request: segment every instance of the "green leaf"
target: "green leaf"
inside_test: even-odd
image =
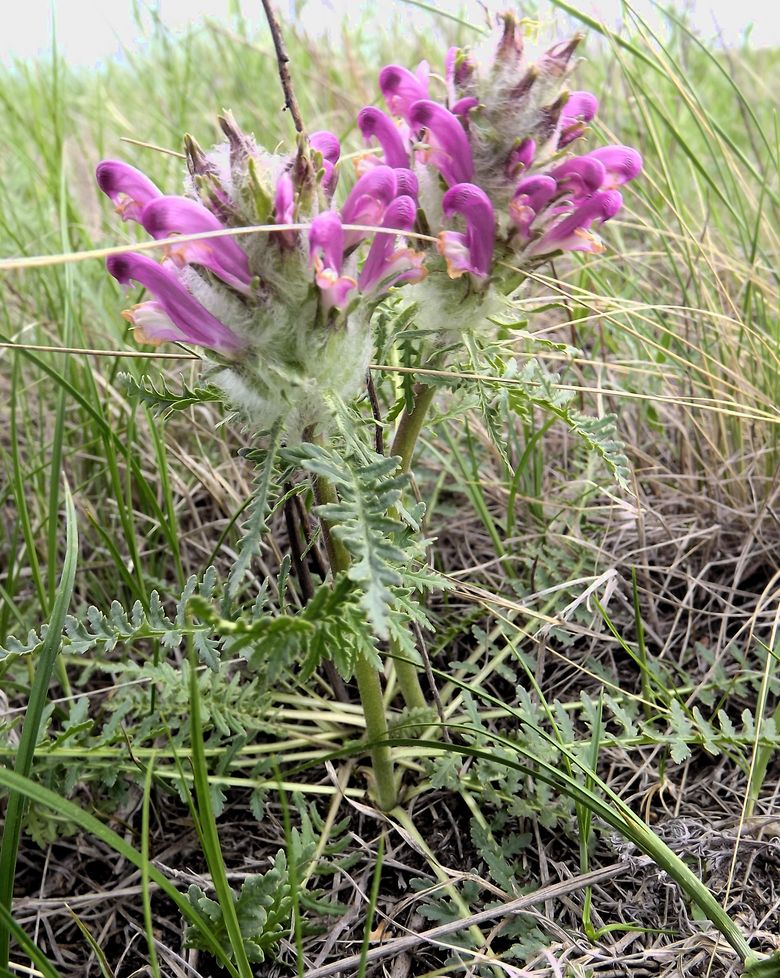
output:
[[[260,463],[255,481],[250,517],[243,527],[243,535],[240,543],[238,555],[228,580],[228,596],[235,597],[253,558],[259,551],[262,538],[267,531],[266,519],[269,511],[268,500],[272,478],[275,467],[281,432],[281,422],[278,422],[270,432],[268,448],[262,451],[253,452],[251,457]]]
[[[529,359],[513,378],[515,382],[507,391],[507,401],[510,409],[521,417],[527,417],[530,408],[537,407],[556,417],[584,442],[587,449],[600,457],[619,486],[625,490],[630,489],[630,467],[622,445],[617,436],[616,417],[611,414],[595,417],[585,415],[571,407],[573,393],[557,386],[560,380],[559,374],[550,372],[535,359]],[[511,370],[505,376],[511,377]]]
[[[746,978],[780,978],[780,952],[777,952],[770,957],[759,960],[756,959],[747,961],[743,973]]]
[[[155,383],[150,377],[143,377],[140,381],[128,374],[122,374],[119,379],[123,382],[127,396],[138,400],[150,408],[154,414],[166,417],[177,411],[182,411],[196,404],[223,401],[225,396],[215,386],[189,387],[183,380],[179,391],[172,390],[164,376],[160,376]]]
[[[693,727],[691,722],[677,699],[670,700],[671,747],[670,756],[675,763],[681,763],[691,756],[690,742],[692,738]]]
[[[250,876],[243,883],[239,892],[231,891],[242,938],[247,957],[250,962],[261,963],[289,929],[292,907],[292,897],[288,874],[286,854],[280,849],[271,868],[264,874]],[[205,892],[197,885],[191,885],[188,892],[189,901],[195,910],[209,919],[226,953],[230,951],[230,944],[220,904],[206,896]],[[185,943],[187,947],[208,950],[197,927],[186,925],[185,930]]]

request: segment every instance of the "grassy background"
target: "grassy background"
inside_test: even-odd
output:
[[[548,743],[516,732],[507,702],[583,758],[704,877],[765,951],[775,946],[777,737],[778,493],[778,201],[780,71],[776,52],[711,52],[673,21],[662,43],[640,21],[622,38],[592,34],[576,83],[603,97],[596,137],[639,146],[647,166],[609,230],[607,254],[542,270],[521,303],[531,331],[575,344],[582,356],[555,365],[587,414],[615,412],[632,466],[635,496],[620,493],[577,441],[542,414],[526,420],[497,405],[513,466],[505,467],[478,412],[458,406],[474,392],[444,395],[419,452],[418,478],[438,563],[456,586],[434,609],[438,630],[427,641],[449,721],[481,726],[478,745],[503,732],[517,736],[541,765],[561,763]],[[292,932],[286,930],[271,974],[307,973],[354,952],[377,925],[394,936],[442,921],[464,921],[460,936],[484,945],[461,959],[425,942],[402,974],[463,973],[492,955],[554,975],[556,958],[604,974],[643,963],[650,972],[728,973],[734,958],[702,936],[698,910],[634,862],[616,879],[553,901],[478,939],[465,929],[471,913],[581,871],[618,865],[637,854],[543,781],[461,759],[432,763],[418,746],[397,749],[423,788],[407,799],[405,822],[378,822],[358,806],[365,783],[353,761],[325,769],[322,758],[360,730],[357,708],[332,702],[324,685],[298,686],[293,673],[241,682],[233,662],[199,678],[210,783],[229,880],[265,870],[278,848],[302,852]],[[139,356],[120,318],[121,296],[98,260],[0,273],[0,645],[51,618],[65,552],[65,484],[74,495],[80,556],[70,612],[147,600],[155,588],[170,602],[189,575],[231,565],[253,473],[238,455],[245,442],[206,405],[163,422],[126,397],[121,372],[192,381],[198,366],[171,348]],[[118,646],[105,655],[63,656],[34,769],[39,784],[105,817],[148,857],[135,869],[70,814],[37,801],[29,810],[17,885],[18,919],[63,974],[186,974],[179,916],[151,881],[149,866],[174,869],[177,885],[205,878],[204,848],[173,785],[190,753],[186,669],[174,659],[153,671],[151,648]],[[226,107],[269,148],[290,137],[268,36],[256,24],[207,25],[174,42],[160,26],[145,52],[95,71],[73,71],[60,60],[5,69],[0,77],[0,256],[59,255],[131,240],[94,188],[93,165],[103,156],[127,158],[175,193],[182,161],[120,137],[178,151],[184,130],[206,145],[217,139],[216,114]],[[346,29],[338,51],[288,32],[297,92],[309,128],[331,127],[357,150],[350,119],[375,96],[376,69],[387,61],[441,63],[446,44],[474,38],[468,27],[431,15],[431,34],[397,43],[377,36],[368,23]],[[12,759],[33,676],[28,659],[6,670],[0,695],[0,752]],[[258,581],[276,574],[285,545],[282,527],[254,567]],[[401,380],[391,370],[374,371],[383,403],[392,404]],[[189,963],[206,976],[214,965],[197,954]]]

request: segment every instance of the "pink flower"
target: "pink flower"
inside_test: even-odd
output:
[[[493,253],[495,234],[495,217],[491,201],[482,189],[470,183],[461,183],[448,189],[442,200],[443,211],[448,218],[458,213],[466,220],[467,232],[444,231],[439,234],[438,250],[446,260],[450,277],[457,278],[467,272],[480,282],[489,276]]]
[[[367,106],[362,109],[358,115],[358,125],[366,143],[369,144],[372,138],[376,139],[382,149],[384,156],[383,162],[390,167],[398,167],[409,168],[409,155],[402,136],[397,126],[389,116],[381,110],[372,106]]]
[[[332,308],[343,309],[349,301],[349,294],[358,286],[353,278],[342,275],[345,236],[341,220],[335,211],[325,211],[314,218],[309,230],[310,262],[315,271],[315,280],[321,291],[324,308],[326,312]]]
[[[251,275],[246,254],[232,238],[227,236],[199,241],[185,241],[180,244],[168,245],[165,252],[179,268],[188,263],[203,265],[228,284],[245,294],[250,292]],[[150,201],[141,212],[140,220],[146,230],[156,239],[166,238],[177,234],[186,235],[210,231],[223,230],[224,226],[212,213],[200,204],[187,198],[172,196],[160,196]]]
[[[385,210],[397,194],[397,171],[385,165],[380,165],[372,168],[356,181],[341,210],[341,218],[344,224],[375,226],[381,225]],[[363,239],[369,233],[365,231],[347,231],[345,235],[345,247],[349,249]]]
[[[559,148],[563,148],[583,134],[587,123],[594,118],[598,110],[599,104],[597,99],[592,93],[585,91],[575,91],[570,93],[567,101],[563,108],[559,123],[560,134],[558,144]]]
[[[509,213],[511,218],[524,238],[529,236],[530,228],[537,216],[546,206],[558,191],[558,184],[552,176],[541,174],[537,174],[521,180],[516,189],[509,207]]]
[[[422,62],[414,74],[406,68],[398,65],[388,65],[381,70],[379,77],[379,85],[389,110],[392,115],[400,116],[409,121],[409,114],[414,102],[428,98],[428,80],[429,70],[427,62]]]
[[[340,156],[340,142],[337,136],[331,132],[326,130],[313,132],[309,137],[309,142],[313,149],[322,155],[324,174],[322,184],[324,191],[330,196],[335,190],[338,179],[338,172],[336,165]]]
[[[135,281],[154,294],[154,300],[140,304],[127,311],[126,316],[139,330],[142,341],[160,342],[166,340],[176,340],[201,346],[226,354],[236,353],[245,345],[243,340],[209,312],[189,293],[173,272],[169,271],[147,256],[141,254],[125,253],[107,258],[107,270],[123,286]]]
[[[282,225],[295,223],[295,188],[290,171],[284,171],[280,176],[277,182],[274,201],[274,223]],[[283,246],[290,249],[294,248],[297,242],[297,232],[293,230],[279,231],[276,236],[281,242]]]
[[[429,147],[425,152],[426,161],[436,167],[450,186],[460,183],[468,182],[473,178],[474,168],[470,144],[468,137],[457,117],[443,106],[430,100],[420,100],[412,106],[409,117],[410,125],[416,129],[426,129],[423,138]]]
[[[592,153],[588,155],[569,159],[549,171],[549,176],[556,180],[563,191],[572,195],[575,199],[585,197],[597,190],[601,189],[604,184],[607,174],[605,167]]]
[[[371,247],[358,280],[359,289],[365,293],[375,291],[381,286],[382,293],[395,285],[405,282],[419,281],[427,274],[423,266],[424,254],[406,247],[396,248],[396,235],[377,233],[374,237]],[[416,203],[410,196],[399,196],[387,207],[381,227],[407,231],[413,230],[416,217]]]
[[[590,229],[595,222],[602,224],[616,215],[622,206],[622,196],[617,190],[603,191],[597,192],[575,209],[573,213],[548,229],[530,248],[528,254],[536,256],[550,253],[559,250],[601,253],[604,249],[603,243]]]
[[[620,145],[610,145],[593,150],[584,158],[598,161],[605,168],[606,176],[603,186],[607,189],[613,189],[636,178],[641,171],[643,164],[642,156],[633,148]]]

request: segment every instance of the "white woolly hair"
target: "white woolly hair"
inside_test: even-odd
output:
[[[181,281],[192,295],[199,302],[214,316],[241,336],[247,338],[251,335],[253,319],[252,310],[231,290],[214,277],[208,278],[192,266],[186,266],[177,273]]]
[[[323,341],[309,332],[310,345],[307,356],[295,376],[282,365],[276,370],[259,356],[242,366],[220,368],[209,379],[222,389],[231,405],[255,423],[268,427],[281,418],[289,438],[297,440],[306,428],[313,425],[322,430],[329,428],[330,418],[327,401],[334,395],[347,399],[357,396],[363,385],[373,349],[373,339],[370,331],[349,324],[326,335]]]
[[[505,305],[505,300],[491,287],[481,291],[474,289],[466,275],[454,280],[449,277],[442,262],[441,267],[429,269],[429,275],[414,287],[414,298],[418,309],[415,321],[417,328],[427,331],[437,332],[442,336],[444,345],[448,345],[456,334],[483,332],[491,326],[487,318],[497,315]]]

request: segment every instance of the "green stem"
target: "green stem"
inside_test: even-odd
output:
[[[428,704],[419,681],[418,667],[408,659],[399,657],[403,655],[395,639],[391,639],[390,646],[391,654],[400,656],[393,659],[396,676],[405,704],[410,710],[423,709],[429,709]]]
[[[397,792],[391,750],[387,743],[389,736],[380,680],[377,670],[363,655],[358,655],[355,667],[355,673],[366,725],[367,740],[375,745],[370,748],[375,785],[376,800],[383,811],[389,811],[397,805]],[[350,555],[342,543],[334,536],[327,521],[322,520],[323,535],[333,575],[348,570],[351,562]],[[330,504],[337,501],[336,490],[330,481],[320,475],[315,481],[315,493],[318,504]]]
[[[414,406],[412,410],[405,408],[401,415],[391,449],[391,455],[400,456],[402,470],[407,473],[410,469],[414,451],[421,430],[435,393],[436,387],[419,383],[414,386]]]
[[[358,655],[355,665],[355,674],[366,723],[366,730],[368,741],[377,745],[370,749],[375,782],[376,798],[382,811],[391,811],[397,805],[397,793],[391,752],[387,742],[389,736],[379,675],[375,667],[363,656]]]
[[[414,407],[410,412],[407,407],[401,415],[391,449],[391,455],[400,456],[402,471],[409,472],[416,444],[436,390],[434,386],[418,384],[414,388]],[[415,664],[403,658],[394,658],[394,664],[397,678],[405,703],[409,709],[428,709],[428,703],[420,685],[418,671]],[[394,640],[391,644],[391,652],[400,655],[400,649]]]

